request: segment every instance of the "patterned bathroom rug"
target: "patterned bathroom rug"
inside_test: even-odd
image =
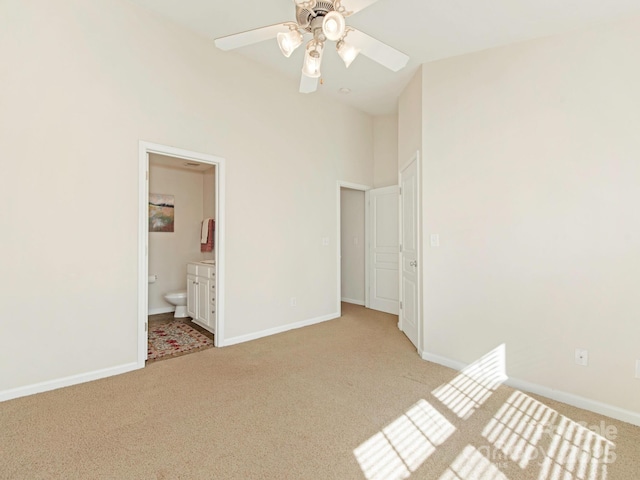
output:
[[[155,360],[169,356],[173,356],[192,351],[213,346],[213,340],[209,338],[192,327],[182,321],[172,321],[172,322],[149,326],[148,339],[148,354],[147,361]]]

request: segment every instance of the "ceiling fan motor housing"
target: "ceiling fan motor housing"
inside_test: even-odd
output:
[[[316,18],[320,18],[335,10],[333,1],[323,0],[318,0],[312,10],[304,7],[296,6],[296,19],[301,29],[303,29],[312,34],[313,27],[312,26],[312,21]]]

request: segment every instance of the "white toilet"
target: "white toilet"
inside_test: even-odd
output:
[[[175,318],[183,318],[188,317],[187,310],[187,290],[183,291],[176,291],[167,293],[163,295],[164,299],[168,302],[176,307],[174,315]]]

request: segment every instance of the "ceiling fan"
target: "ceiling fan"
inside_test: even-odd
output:
[[[320,69],[326,40],[336,42],[336,49],[347,68],[360,53],[395,72],[405,67],[409,59],[407,55],[380,41],[346,24],[345,18],[352,15],[374,3],[379,0],[343,0],[328,0],[293,0],[296,8],[296,22],[284,22],[218,38],[215,41],[216,46],[223,50],[230,50],[275,38],[284,56],[288,57],[307,39],[300,88],[300,93],[310,93],[316,91],[321,73]]]

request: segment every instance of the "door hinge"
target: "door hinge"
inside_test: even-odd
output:
[[[400,244],[399,247],[399,252],[402,252],[402,244]]]
[[[400,309],[404,308],[403,307],[402,301],[400,301],[399,306],[400,304]]]
[[[144,172],[146,173],[146,180],[149,180],[149,171]]]
[[[149,323],[145,322],[145,331],[148,331],[148,324]]]
[[[402,189],[403,188],[399,187],[399,195],[402,195]]]

